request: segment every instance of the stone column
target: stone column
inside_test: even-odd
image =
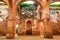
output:
[[[14,16],[13,12],[14,14],[13,10],[10,10],[10,14],[7,21],[7,29],[6,38],[14,38],[15,36],[15,22],[16,22],[14,18],[12,17]]]
[[[44,14],[45,12],[44,17],[45,15],[44,20],[44,29],[45,27],[44,37],[48,38],[52,38],[53,36],[52,28],[52,24],[48,16],[50,15],[45,13],[47,12],[47,13],[49,12],[45,10]]]
[[[41,8],[40,5],[38,5],[37,10],[37,19],[40,19],[40,12]]]
[[[21,18],[20,13],[20,7],[19,5],[18,12],[18,20],[17,18],[18,26],[18,35],[25,35],[26,34],[25,27],[25,21],[21,21],[20,16]]]
[[[44,25],[42,21],[44,20],[41,20],[40,16],[41,8],[42,8],[40,4],[38,7],[38,12],[36,13],[38,13],[37,17],[38,15],[37,20],[38,18],[37,22],[37,26],[39,30],[40,34],[40,36],[43,36],[44,32],[43,33],[44,29]]]
[[[16,19],[15,15],[16,17],[16,11],[14,5],[14,0],[12,4],[12,0],[9,0],[9,16],[7,22],[7,29],[6,34],[6,38],[14,38],[15,36],[16,29],[15,31],[16,22],[15,17]]]
[[[38,21],[35,21],[36,23],[35,27],[36,25],[37,27],[33,30],[35,34],[36,35],[40,35],[40,5],[38,5],[37,12],[37,19],[34,19]]]
[[[41,7],[42,6],[38,5],[37,14],[37,25],[39,32],[40,30],[40,17]]]
[[[20,27],[21,27],[20,22],[20,7],[18,7],[18,20],[17,18],[18,26],[18,34],[19,36],[21,31],[19,30],[21,30]]]
[[[52,24],[50,20],[49,8],[50,4],[49,6],[49,1],[43,1],[42,7],[43,13],[42,11],[44,18],[44,37],[47,38],[52,38],[53,36],[52,28]],[[45,2],[45,3],[44,4],[44,2]]]

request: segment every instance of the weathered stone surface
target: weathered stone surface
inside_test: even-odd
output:
[[[52,38],[53,37],[53,34],[52,34],[53,32],[52,32],[52,27],[51,26],[52,26],[52,23],[49,21],[50,19],[49,19],[49,14],[48,14],[49,13],[49,2],[50,0],[48,0],[46,1],[46,0],[42,0],[41,2],[39,0],[37,1],[37,0],[33,0],[36,2],[40,5],[41,4],[41,7],[43,9],[43,15],[44,15],[44,31],[41,29],[41,30],[39,30],[40,26],[39,24],[40,24],[40,22],[36,22],[37,24],[36,25],[38,26],[32,30],[33,34],[36,34],[39,33],[40,31],[43,31],[43,32],[40,33],[43,34],[45,38],[46,37],[46,38]],[[21,4],[23,1],[26,1],[26,0],[19,0],[16,3],[15,0],[8,0],[8,2],[9,3],[8,6],[9,6],[9,9],[10,11],[9,12],[10,12],[10,15],[9,15],[8,19],[10,19],[10,20],[8,20],[8,22],[7,22],[7,33],[6,33],[6,36],[7,38],[14,38],[15,35],[15,25],[17,24],[15,23],[16,21],[15,21],[16,20],[15,17],[16,16],[15,13],[16,13],[16,10],[19,4]],[[25,25],[24,24],[27,24],[23,22],[22,24],[20,24],[21,25],[21,27],[19,26],[19,28],[18,29],[19,31],[18,31],[18,34],[25,34],[26,30],[25,27],[24,27]],[[60,27],[57,25],[60,24],[60,22],[58,22],[58,24],[56,25],[56,28],[57,30],[56,30],[56,33],[58,31],[60,32],[58,29]],[[39,14],[37,18],[39,19]],[[1,32],[3,32],[1,31]],[[43,32],[45,32],[43,33]],[[47,6],[47,7],[46,7]],[[39,12],[38,12],[39,13]],[[33,24],[34,25],[34,24]],[[55,25],[55,24],[54,24]],[[55,30],[55,29],[54,29]]]
[[[57,23],[52,23],[53,25],[52,30],[53,28],[53,34],[56,35],[60,35],[60,20],[57,20]]]
[[[44,23],[42,22],[40,22],[40,35],[44,35],[44,31],[45,31],[44,27]]]
[[[18,35],[26,35],[25,24],[24,20],[23,22],[21,22],[19,27],[18,28]]]
[[[0,34],[4,35],[5,34],[6,34],[7,22],[8,21],[4,21],[0,22]]]
[[[42,12],[44,16],[43,17],[44,21],[43,19],[44,25],[44,37],[47,38],[53,38],[52,25],[50,19],[49,10],[49,6],[50,0],[47,1],[43,0],[42,1],[42,6],[43,12]]]
[[[15,25],[14,27],[15,23],[13,22],[16,22],[12,19],[9,19],[7,23],[7,27],[6,34],[6,38],[14,38],[15,36]]]

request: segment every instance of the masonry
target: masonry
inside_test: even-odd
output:
[[[20,14],[19,13],[21,12],[18,12],[18,19],[16,21],[16,11],[19,10],[18,6],[23,2],[28,0],[16,0],[18,1],[14,0],[6,0],[8,1],[3,1],[6,2],[9,7],[9,16],[7,20],[7,30],[6,28],[7,32],[6,30],[7,34],[6,32],[6,38],[14,38],[15,36],[16,30],[15,32],[16,28],[15,26],[17,22],[18,24],[18,35],[24,35],[28,34],[28,31],[31,31],[29,32],[33,35],[43,35],[43,37],[48,38],[53,38],[53,31],[52,26],[53,26],[50,20],[49,8],[50,4],[50,0],[40,0],[42,1],[38,0],[30,0],[35,2],[38,3],[37,11],[37,15],[36,20],[28,19],[27,19],[22,23],[20,23]],[[43,12],[43,19],[42,20],[38,17],[40,17],[39,13],[40,15],[40,11],[41,7],[43,11],[42,14]],[[30,28],[30,30],[29,30],[25,30],[27,29]],[[24,27],[22,26],[26,26],[26,28]],[[59,22],[60,24],[60,21]],[[29,23],[30,23],[30,24],[29,25]],[[29,27],[28,28],[28,26],[29,26]],[[34,27],[33,28],[33,26],[34,26]],[[35,27],[36,27],[36,28],[35,29]]]

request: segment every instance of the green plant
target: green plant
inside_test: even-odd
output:
[[[54,7],[60,7],[60,4],[52,4],[49,6]]]
[[[18,33],[18,28],[16,28],[16,33]]]
[[[21,10],[23,7],[28,7],[32,5],[33,4],[22,3],[20,6]]]

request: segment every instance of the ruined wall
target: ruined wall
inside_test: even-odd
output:
[[[20,23],[20,26],[18,28],[18,35],[25,35],[26,34],[25,25],[25,21],[22,20]]]
[[[57,23],[53,23],[52,25],[54,25],[52,27],[54,36],[55,35],[60,35],[60,20],[57,20]]]
[[[40,35],[40,23],[39,25],[40,22],[39,21],[35,19],[34,22],[32,29],[32,34],[35,35]]]
[[[60,14],[57,10],[56,13],[53,15],[52,13],[51,17],[52,27],[54,36],[55,35],[59,35],[60,33]]]
[[[27,35],[26,32],[27,34],[27,30],[31,29],[32,31],[32,35],[40,35],[40,29],[38,28],[40,28],[37,23],[37,20],[30,19],[26,19],[24,22],[23,19],[20,23],[20,27],[18,27],[18,34],[21,35]],[[31,26],[30,23],[28,26],[27,22],[30,21],[31,22]]]
[[[2,35],[6,34],[7,22],[8,21],[4,21],[0,22],[0,34],[4,34]]]

